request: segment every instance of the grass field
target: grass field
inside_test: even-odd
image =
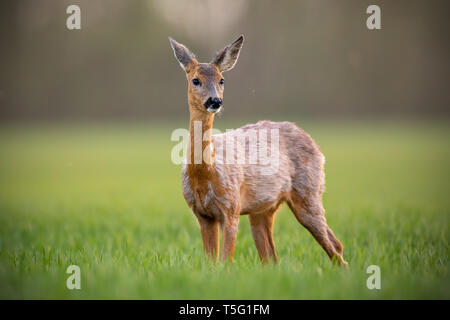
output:
[[[185,203],[181,192],[180,167],[171,163],[170,152],[175,143],[170,140],[170,134],[177,125],[144,123],[128,124],[2,125],[0,132],[0,298],[71,298],[222,299],[369,299],[450,298],[449,252],[450,180],[450,131],[448,123],[318,123],[298,121],[318,142],[326,156],[327,185],[324,200],[329,225],[344,244],[344,255],[350,266],[348,270],[333,266],[320,247],[285,206],[277,215],[275,227],[275,240],[280,261],[279,265],[262,267],[259,262],[246,215],[241,220],[233,265],[211,265],[203,255],[200,233],[196,220]],[[67,290],[66,285],[66,269],[71,263],[81,267],[81,290]],[[369,290],[366,286],[366,268],[370,265],[380,265],[382,290]]]

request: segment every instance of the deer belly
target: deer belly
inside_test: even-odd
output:
[[[260,188],[255,188],[243,187],[241,190],[240,204],[241,206],[241,215],[250,214],[254,214],[269,211],[274,209],[274,207],[278,207],[280,203],[284,201],[286,193],[279,189],[273,190],[267,190]]]

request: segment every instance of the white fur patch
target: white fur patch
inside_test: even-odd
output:
[[[208,106],[207,111],[211,113],[216,113],[220,111],[221,109],[221,107],[214,109],[216,108],[209,107]]]
[[[187,171],[187,166],[186,161],[183,161],[182,168],[182,187],[184,196],[189,205],[192,205],[195,201],[195,199],[193,191],[190,182],[189,177],[187,174],[186,169]]]

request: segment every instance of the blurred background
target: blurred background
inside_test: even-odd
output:
[[[62,0],[7,0],[0,3],[0,33],[2,41],[0,83],[0,120],[123,119],[187,119],[186,85],[184,76],[170,50],[167,37],[171,36],[191,49],[201,61],[209,62],[214,53],[241,34],[247,37],[237,67],[226,74],[225,112],[227,118],[273,117],[299,116],[310,117],[448,117],[450,101],[448,86],[450,71],[447,1],[366,1],[356,0],[334,1],[300,1],[236,0],[232,1],[212,0],[177,1],[173,0],[98,0],[92,1]],[[81,7],[81,30],[70,31],[66,27],[66,7],[74,3]],[[371,3],[381,6],[381,30],[368,30],[366,26],[366,9]]]

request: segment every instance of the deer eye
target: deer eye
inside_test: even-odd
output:
[[[219,82],[220,85],[223,85],[224,83],[224,79],[221,79]]]
[[[199,79],[198,78],[194,78],[192,81],[192,83],[196,86],[202,85],[201,84],[201,83]]]

